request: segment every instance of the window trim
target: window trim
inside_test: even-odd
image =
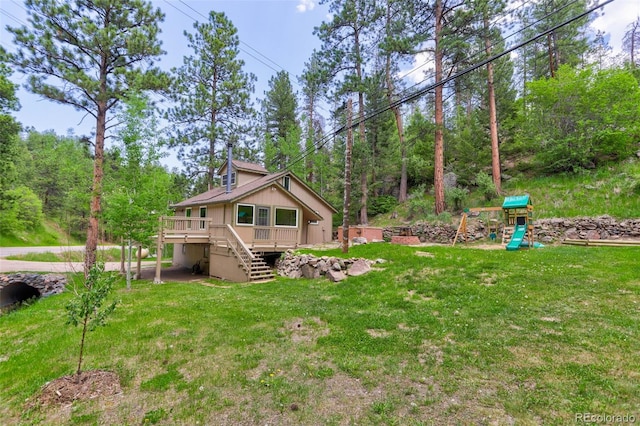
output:
[[[298,228],[299,226],[299,209],[297,208],[285,207],[274,207],[274,227],[291,228],[291,229]],[[277,222],[277,211],[279,210],[284,210],[295,211],[296,213],[295,217],[296,221],[295,227],[294,225],[278,225]]]
[[[253,204],[238,203],[236,204],[235,213],[235,224],[238,226],[255,226],[256,212],[256,206]],[[252,222],[250,223],[240,223],[238,220],[239,209],[241,206],[246,207],[251,207],[252,209]]]
[[[200,219],[207,218],[208,210],[206,205],[204,206],[199,206],[199,217]],[[206,221],[202,220],[199,223],[200,226],[199,229],[202,230],[206,229]],[[204,212],[204,217],[203,214],[203,210]]]
[[[270,227],[271,225],[271,208],[268,206],[256,206],[255,209],[255,226],[266,227]],[[260,218],[259,213],[259,209],[263,209],[267,211],[267,224],[265,225],[258,224],[259,218]]]
[[[236,180],[237,182],[236,176],[236,172],[234,171],[232,171],[231,176],[231,186],[237,185],[236,184]],[[227,176],[228,176],[225,172],[221,177],[221,186],[225,187],[227,183],[226,182]]]
[[[290,176],[286,175],[282,177],[282,185],[286,190],[290,191],[291,184],[291,180]]]
[[[191,219],[192,215],[192,209],[191,207],[187,207],[186,209],[185,207],[185,218],[187,219]],[[193,227],[191,227],[191,222],[192,221],[188,220],[186,222],[186,229],[189,230]]]

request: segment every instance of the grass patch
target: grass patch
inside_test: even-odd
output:
[[[577,174],[530,178],[523,175],[516,176],[503,183],[503,192],[508,195],[530,194],[534,204],[534,217],[538,219],[545,218],[596,217],[606,214],[619,219],[637,217],[640,210],[640,160],[631,159],[621,163]],[[405,226],[409,216],[409,202],[394,207],[393,211],[397,214],[397,218],[392,218],[391,212],[370,217],[370,226]],[[471,187],[464,207],[478,207],[501,206],[505,197],[497,197],[487,202],[483,195]],[[411,221],[450,222],[444,213],[441,217],[426,215],[412,218]],[[433,212],[434,200],[433,194],[427,192],[424,196],[424,202]]]
[[[58,246],[62,244],[68,245],[76,243],[65,236],[53,222],[45,221],[42,227],[34,231],[15,233],[4,233],[0,234],[0,247],[19,247],[42,246]]]
[[[87,336],[86,368],[114,370],[120,375],[124,393],[113,400],[76,401],[69,412],[52,406],[25,410],[25,401],[33,397],[45,382],[73,371],[79,331],[65,326],[64,307],[69,294],[50,297],[0,317],[0,418],[11,424],[197,424],[446,424],[565,424],[574,422],[576,412],[638,415],[640,356],[639,320],[640,284],[637,273],[638,248],[551,247],[540,250],[510,252],[459,247],[402,247],[381,243],[352,247],[348,256],[387,259],[383,269],[333,285],[325,280],[293,280],[281,278],[264,284],[207,286],[191,283],[164,283],[135,282],[130,292],[120,283],[116,291],[120,302],[108,324]],[[337,249],[319,255],[342,255]]]
[[[38,262],[84,262],[84,251],[65,251],[60,253],[47,252],[37,253],[29,253],[22,255],[7,256],[6,259],[13,260],[31,261]],[[121,252],[120,248],[109,248],[107,249],[98,249],[97,256],[98,260],[102,262],[117,262],[121,260]]]

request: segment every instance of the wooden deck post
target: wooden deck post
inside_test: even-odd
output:
[[[164,237],[163,234],[163,218],[162,215],[159,219],[159,222],[157,238],[156,264],[156,267],[154,280],[154,284],[158,284],[162,283],[161,278],[162,249]]]

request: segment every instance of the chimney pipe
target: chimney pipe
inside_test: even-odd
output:
[[[227,174],[226,193],[230,193],[231,191],[232,166],[232,151],[233,143],[228,141],[227,146]]]

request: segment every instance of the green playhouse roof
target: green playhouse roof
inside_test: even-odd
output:
[[[524,208],[530,204],[530,197],[528,194],[526,195],[510,196],[506,197],[503,203],[502,208],[506,209],[515,208]]]

